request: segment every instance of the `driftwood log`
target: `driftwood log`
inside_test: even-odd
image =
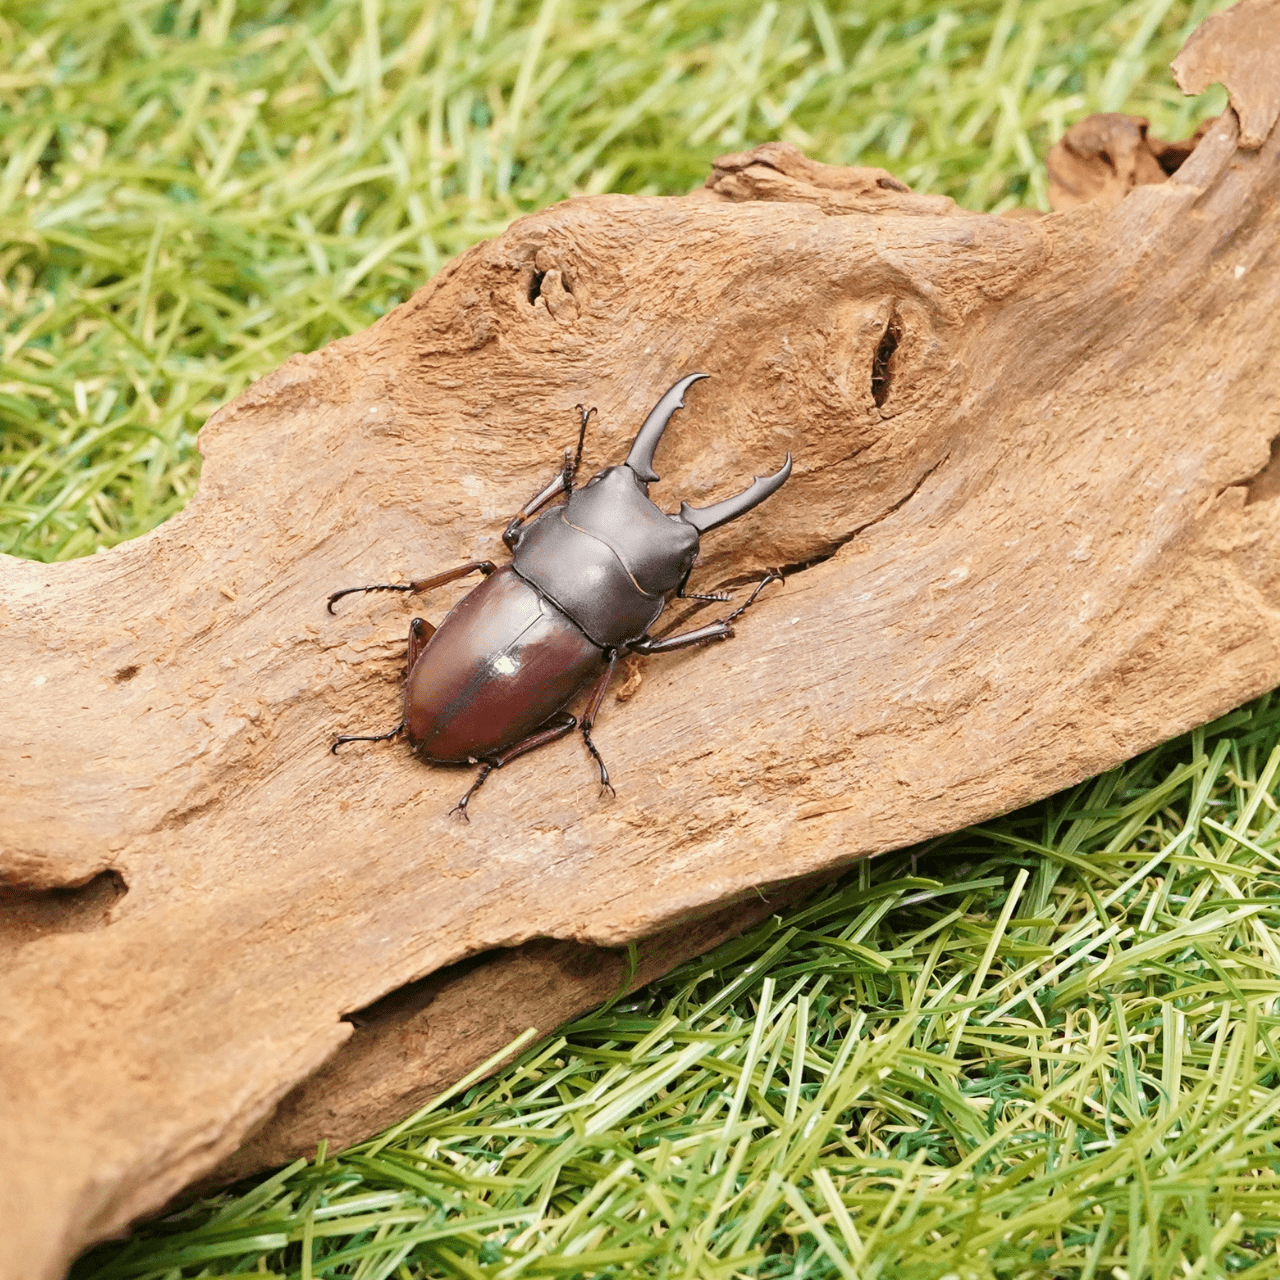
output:
[[[191,1183],[362,1134],[470,1070],[528,1025],[547,1030],[624,980],[618,945],[639,939],[644,977],[756,920],[807,878],[1017,806],[1086,777],[1280,682],[1280,414],[1270,382],[1280,338],[1280,3],[1248,0],[1203,25],[1174,67],[1188,91],[1222,79],[1233,104],[1178,164],[1164,163],[1134,122],[1105,121],[1056,158],[1064,192],[1092,165],[1097,197],[1037,220],[971,214],[876,171],[827,168],[777,144],[720,160],[705,190],[678,200],[604,196],[559,204],[467,252],[369,331],[288,363],[214,416],[203,432],[204,476],[189,509],[149,536],[78,563],[0,562],[0,830],[3,1074],[0,1096],[0,1273],[26,1280],[56,1276],[83,1244],[120,1230]],[[792,451],[797,472],[778,498],[706,542],[702,584],[744,583],[769,566],[790,567],[726,644],[650,662],[627,704],[608,703],[596,733],[619,790],[602,801],[580,744],[568,739],[496,773],[463,824],[445,814],[468,780],[384,743],[329,756],[330,734],[393,724],[408,617],[439,616],[467,585],[423,602],[370,596],[330,618],[323,603],[333,589],[499,554],[503,521],[544,483],[574,431],[577,402],[598,405],[587,465],[616,460],[659,392],[693,369],[707,370],[662,445],[660,500],[701,503]]]

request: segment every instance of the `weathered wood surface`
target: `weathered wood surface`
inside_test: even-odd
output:
[[[498,1047],[471,1036],[480,1008],[503,1034],[521,1022],[522,984],[459,973],[448,1025],[432,1022],[428,1060],[372,1105],[369,1046],[341,1017],[467,957],[540,939],[607,948],[716,915],[707,939],[759,915],[759,890],[967,824],[1061,788],[1280,683],[1280,466],[1269,463],[1280,420],[1269,373],[1280,345],[1280,153],[1272,99],[1280,79],[1280,4],[1248,0],[1196,36],[1178,65],[1185,85],[1210,66],[1234,102],[1171,179],[1035,220],[972,215],[875,172],[828,169],[777,145],[721,161],[706,190],[687,198],[586,197],[527,218],[462,256],[370,331],[289,363],[214,416],[201,436],[206,470],[191,506],[153,534],[106,554],[57,566],[0,560],[0,861],[3,946],[0,1273],[54,1277],[83,1243],[115,1231],[227,1160],[258,1126],[239,1167],[373,1119],[432,1083],[458,1078]],[[763,597],[729,644],[650,661],[634,699],[607,704],[596,735],[619,789],[602,801],[579,742],[565,740],[494,775],[465,825],[445,815],[467,781],[386,744],[327,755],[330,734],[391,725],[408,617],[439,617],[466,585],[426,603],[369,596],[328,617],[323,598],[336,587],[423,573],[499,550],[504,519],[544,482],[574,430],[576,402],[598,405],[587,465],[616,461],[659,392],[694,368],[717,375],[693,389],[659,453],[660,500],[703,502],[794,453],[797,471],[779,497],[707,541],[703,584],[750,578],[767,565],[805,566]],[[273,1107],[328,1061],[329,1088],[300,1132],[298,1093],[271,1125]],[[536,1019],[600,998],[566,966]],[[377,1063],[407,1055],[394,1017]]]
[[[458,1044],[468,1044],[470,1061],[483,1063],[513,1043],[530,1027],[542,1035],[616,995],[624,983],[632,991],[687,959],[701,954],[788,904],[800,900],[829,874],[770,887],[705,919],[667,930],[639,944],[633,972],[628,952],[545,938],[473,958],[398,990],[353,1018],[355,1030],[336,1055],[282,1099],[263,1125],[229,1157],[201,1180],[203,1187],[218,1186],[313,1153],[322,1134],[335,1152],[399,1121],[437,1097],[460,1078]]]

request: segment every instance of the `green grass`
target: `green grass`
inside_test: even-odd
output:
[[[581,1275],[956,1278],[1046,1276],[1140,1280],[1279,1273],[1280,1083],[1280,704],[1267,699],[1086,785],[1001,821],[869,864],[807,904],[527,1052],[492,1080],[464,1088],[384,1138],[201,1203],[81,1259],[78,1280],[239,1274],[374,1278]],[[1185,136],[1223,97],[1182,100],[1164,67],[1209,4],[1068,0],[714,3],[501,3],[53,0],[0,10],[0,549],[46,561],[88,553],[151,529],[188,499],[199,475],[194,435],[209,412],[288,356],[362,328],[412,292],[448,257],[527,211],[580,191],[680,192],[701,181],[714,154],[779,136],[830,162],[876,164],[975,209],[1044,204],[1043,152],[1069,122],[1096,109],[1147,113],[1162,136]]]

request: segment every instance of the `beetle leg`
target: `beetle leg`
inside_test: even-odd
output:
[[[469,818],[467,814],[467,806],[472,797],[482,786],[495,766],[486,762],[481,767],[474,782],[457,804],[449,812],[449,816],[456,812],[465,820],[469,822]]]
[[[487,758],[487,762],[497,768],[501,768],[518,757],[568,734],[577,726],[577,719],[571,713],[561,712],[546,722],[543,728],[503,751]]]
[[[692,567],[685,575],[675,593],[675,598],[695,600],[709,602],[726,602],[732,599],[732,593],[726,592],[701,593],[687,592],[686,588],[692,571]]]
[[[572,492],[575,478],[581,464],[587,425],[591,415],[597,412],[596,408],[585,408],[581,403],[576,406],[581,416],[579,436],[572,464],[569,460],[570,454],[566,449],[564,475],[566,492]]]
[[[345,735],[335,737],[330,749],[331,753],[335,755],[339,746],[352,741],[363,741],[376,742],[390,740],[400,735],[406,726],[403,720],[393,730],[380,735]]]
[[[411,672],[421,653],[426,647],[436,630],[434,626],[421,617],[415,617],[411,622],[408,640],[407,653],[407,668]]]
[[[726,640],[734,635],[732,623],[751,606],[764,588],[772,582],[782,580],[781,574],[769,570],[744,604],[723,619],[688,632],[658,638],[644,637],[627,645],[628,649],[636,654],[649,655],[674,651],[714,640]]]
[[[462,799],[448,812],[459,813],[467,821],[467,804],[484,783],[493,769],[502,767],[519,756],[566,735],[577,726],[577,719],[571,714],[562,712],[557,714],[541,729],[502,752],[485,758],[474,782]]]
[[[494,563],[487,560],[469,562],[443,573],[428,578],[412,581],[406,589],[415,593],[429,591],[475,572],[487,576],[496,570]]]
[[[422,618],[415,618],[411,621],[408,642],[408,670],[411,671],[416,661],[434,633],[436,628]],[[332,754],[336,754],[338,746],[351,741],[385,741],[399,736],[405,728],[404,719],[390,732],[380,735],[346,735],[336,737],[330,749]]]
[[[564,467],[548,485],[531,499],[510,521],[503,534],[503,541],[509,550],[513,550],[516,544],[520,527],[543,505],[561,493],[567,491],[567,481],[569,474],[568,454],[566,450],[566,459]]]
[[[733,637],[734,633],[732,626],[725,622],[715,622],[685,633],[658,638],[646,637],[629,643],[627,647],[631,652],[645,656],[671,652],[714,640],[725,640]]]
[[[581,415],[580,428],[576,449],[566,448],[561,472],[542,490],[531,499],[509,523],[504,531],[503,540],[509,550],[514,550],[520,526],[543,506],[561,493],[572,494],[576,476],[581,464],[587,425],[591,415],[597,412],[596,408],[586,409],[580,403],[577,408]]]
[[[707,602],[729,602],[732,598],[732,593],[726,592],[701,593],[693,592],[688,592],[681,590],[676,593],[676,598]]]
[[[590,734],[611,682],[619,655],[617,649],[610,651],[606,668],[593,689],[581,720],[580,725],[586,747],[599,768],[602,793],[606,789],[616,797],[616,792],[610,781],[607,768],[598,750],[593,742]]]
[[[755,601],[765,587],[776,581],[780,582],[784,581],[782,574],[774,570],[767,570],[764,578],[760,581],[744,604],[723,619],[723,623],[730,624],[742,615]]]
[[[327,604],[328,610],[332,615],[334,603],[340,598],[351,593],[388,591],[417,593],[424,591],[428,591],[474,572],[479,572],[487,576],[494,571],[495,565],[490,560],[469,562],[456,568],[432,577],[413,581],[407,584],[377,584],[355,588],[344,589],[330,595]]]

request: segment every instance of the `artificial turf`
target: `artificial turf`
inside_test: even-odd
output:
[[[1268,698],[1072,791],[995,823],[879,860],[744,938],[535,1046],[493,1079],[465,1087],[383,1138],[200,1203],[81,1259],[79,1279],[279,1274],[300,1277],[734,1276],[1174,1278],[1276,1274],[1280,1208],[1280,1023],[1280,704]],[[194,437],[206,415],[287,356],[368,326],[459,250],[525,212],[579,191],[682,192],[700,181],[715,154],[779,136],[827,162],[873,164],[979,210],[1045,202],[1042,154],[1066,125],[1095,109],[1146,113],[1162,137],[1183,137],[1223,103],[1219,92],[1184,101],[1164,67],[1210,5],[1151,0],[1120,6],[1085,0],[758,3],[455,3],[49,0],[0,10],[0,549],[43,560],[86,554],[152,528],[189,498],[199,476]]]

